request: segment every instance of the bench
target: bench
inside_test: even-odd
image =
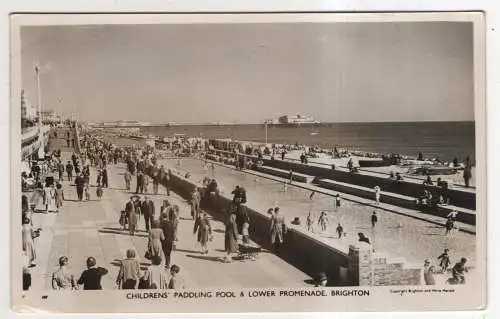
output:
[[[321,179],[316,182],[319,186],[329,189],[344,193],[353,195],[373,200],[375,200],[375,193],[374,189],[357,185],[340,182],[328,179]],[[395,193],[380,191],[380,202],[401,207],[412,209],[416,209],[416,199],[412,197]]]
[[[257,166],[253,169],[259,172],[279,177],[288,179],[289,177],[289,173],[291,172],[284,170],[275,168],[267,166]],[[309,183],[313,181],[314,177],[309,175],[298,173],[293,172],[292,176],[292,180],[298,182],[305,183]]]

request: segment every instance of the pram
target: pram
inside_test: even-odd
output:
[[[250,244],[239,244],[238,253],[238,255],[234,258],[237,260],[243,260],[241,261],[247,260],[251,260],[253,261],[257,259],[262,249],[261,247],[253,243],[248,243]]]

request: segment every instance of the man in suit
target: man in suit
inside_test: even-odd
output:
[[[163,231],[165,239],[162,243],[162,249],[164,253],[165,259],[165,265],[167,269],[170,265],[171,257],[171,253],[173,249],[175,238],[175,221],[170,219],[174,216],[172,216],[173,207],[170,207],[168,213],[166,212],[162,214],[162,218],[160,220],[161,227]]]
[[[137,173],[137,177],[136,194],[142,193],[141,194],[144,192],[144,186],[145,182],[144,175],[142,171],[138,171]]]
[[[146,231],[149,231],[151,226],[154,219],[155,209],[154,202],[146,196],[145,196],[144,200],[142,204],[141,209],[142,214],[144,217]]]
[[[78,200],[81,201],[83,200],[83,194],[85,186],[85,179],[83,175],[84,174],[80,174],[76,177],[75,181],[76,189],[78,197]]]
[[[284,238],[287,232],[287,229],[284,217],[280,214],[279,207],[274,208],[274,214],[271,216],[270,227],[271,244],[274,246],[275,252],[279,253],[284,242]]]

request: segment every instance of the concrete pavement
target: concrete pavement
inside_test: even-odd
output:
[[[35,227],[43,227],[42,236],[36,240],[37,260],[38,266],[31,269],[33,281],[32,290],[50,289],[51,281],[51,273],[57,269],[59,256],[69,256],[69,268],[77,279],[85,267],[85,261],[88,256],[96,257],[98,265],[107,268],[110,272],[102,279],[103,289],[116,289],[114,284],[118,270],[118,261],[124,257],[127,249],[135,248],[144,270],[150,262],[144,258],[147,242],[147,234],[144,230],[144,220],[139,221],[139,232],[133,237],[126,231],[122,231],[118,221],[120,212],[131,194],[124,190],[123,173],[125,169],[125,164],[109,165],[108,170],[110,188],[104,190],[104,195],[101,201],[97,200],[94,186],[90,187],[91,201],[77,202],[76,189],[67,181],[62,181],[66,200],[58,214],[34,214]],[[172,253],[172,263],[181,266],[180,274],[184,279],[188,288],[213,287],[231,287],[238,288],[261,287],[284,287],[305,286],[309,277],[276,256],[264,251],[256,261],[234,262],[229,264],[221,263],[218,259],[224,256],[224,225],[216,220],[211,221],[215,239],[209,245],[210,251],[207,256],[201,255],[193,231],[193,222],[190,218],[190,210],[188,204],[180,197],[172,193],[168,200],[180,206],[179,240],[176,251]],[[154,200],[158,215],[162,200],[167,198],[164,189],[160,186],[160,195],[148,195]],[[91,185],[96,183],[96,171],[91,170]],[[70,153],[64,153],[63,157],[69,157]],[[131,186],[135,187],[135,177]]]

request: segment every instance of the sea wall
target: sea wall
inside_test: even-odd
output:
[[[373,281],[359,280],[366,277],[366,261],[360,260],[359,255],[326,244],[311,236],[293,225],[287,224],[289,228],[284,238],[285,244],[279,256],[313,278],[318,272],[325,272],[329,279],[329,285],[336,286],[371,286]],[[395,266],[390,264],[385,268],[380,266],[376,268],[374,284],[381,284],[401,285],[410,283],[416,285],[420,284],[420,280],[415,279],[422,269],[406,269],[403,262]],[[270,244],[269,230],[270,216],[265,213],[244,205],[251,221],[251,226],[249,230],[250,238],[264,248],[271,249]],[[224,221],[227,219],[231,199],[223,195],[219,194],[201,203],[201,207],[210,213],[213,218]],[[189,201],[192,191],[201,186],[190,180],[172,173],[169,183],[170,189]]]

